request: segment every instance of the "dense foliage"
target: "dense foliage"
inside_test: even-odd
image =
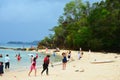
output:
[[[116,52],[120,52],[120,0],[109,0],[93,3],[91,6],[89,2],[84,3],[83,4],[81,0],[73,0],[66,4],[63,15],[59,17],[58,21],[58,25],[51,29],[54,33],[54,35],[50,35],[49,37],[46,37],[39,43],[38,47],[43,46],[53,48],[57,47],[65,49],[79,49],[80,47],[85,50],[92,49],[90,50],[99,51],[105,51]]]

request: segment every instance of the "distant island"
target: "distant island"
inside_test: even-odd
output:
[[[9,44],[25,44],[32,45],[36,45],[40,42],[39,41],[27,42],[15,41],[10,41],[6,43]]]

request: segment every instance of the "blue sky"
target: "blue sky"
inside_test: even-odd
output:
[[[30,42],[36,40],[40,40],[47,36],[51,33],[53,32],[49,31],[49,29],[50,29],[57,25],[57,21],[60,15],[62,15],[65,4],[69,2],[71,0],[0,0],[0,42],[17,41],[21,41]],[[92,3],[94,2],[101,1],[99,0],[90,0],[88,1]],[[88,0],[84,0],[82,1],[86,1]]]

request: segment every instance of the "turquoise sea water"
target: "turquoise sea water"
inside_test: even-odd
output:
[[[37,67],[41,67],[42,63],[43,65],[43,60],[46,55],[47,54],[35,52],[25,51],[19,51],[7,49],[0,49],[0,54],[4,55],[3,56],[3,58],[0,58],[0,61],[3,61],[4,62],[5,55],[8,54],[9,54],[10,60],[10,70],[24,70],[30,68],[31,62],[29,54],[37,55],[35,54],[38,53],[39,57],[37,60]],[[61,57],[57,56],[53,57],[55,56],[51,55],[50,60],[52,62],[57,62],[61,61]],[[5,47],[5,46],[10,48],[14,48],[12,47],[16,48],[20,48],[23,46],[21,45],[16,45],[12,46],[7,44],[8,45],[2,46],[0,46],[1,47]],[[18,62],[15,56],[17,55],[15,54],[19,54],[20,52],[21,57],[22,57],[20,61]],[[23,47],[27,46],[27,48],[31,46],[32,45],[26,45]]]

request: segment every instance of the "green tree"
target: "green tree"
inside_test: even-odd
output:
[[[97,51],[102,51],[100,50],[109,51],[115,51],[120,52],[120,14],[120,1],[118,0],[109,0],[93,3],[91,7],[89,3],[89,2],[84,3],[83,4],[81,0],[73,0],[66,4],[64,8],[64,12],[63,15],[60,16],[58,20],[58,25],[53,28],[52,30],[54,33],[54,35],[47,37],[38,44],[52,47],[57,47],[69,49],[78,49],[81,47],[85,50],[91,49]]]

